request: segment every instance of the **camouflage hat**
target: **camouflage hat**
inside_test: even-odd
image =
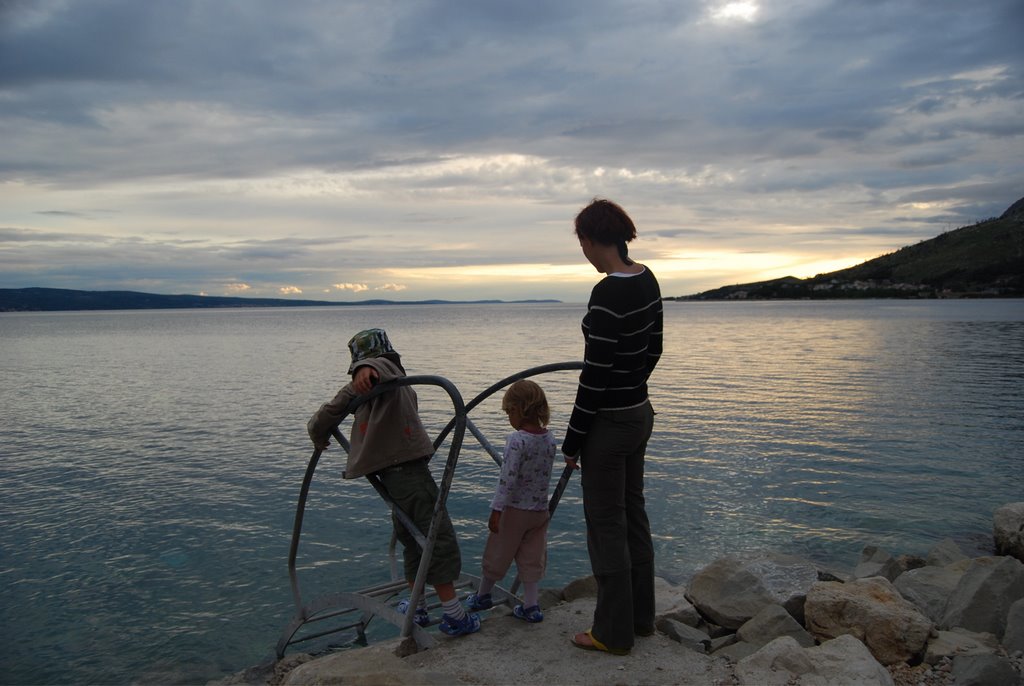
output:
[[[352,360],[348,371],[349,375],[355,370],[357,363],[363,360],[379,357],[387,353],[397,354],[391,344],[385,331],[379,328],[375,328],[359,332],[349,340],[348,345]]]

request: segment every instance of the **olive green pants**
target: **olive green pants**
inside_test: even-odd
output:
[[[377,472],[385,489],[398,507],[405,512],[424,536],[428,535],[439,490],[429,469],[428,460],[421,459]],[[461,555],[454,529],[446,510],[442,516],[426,577],[426,583],[433,585],[457,581],[461,572]],[[422,551],[414,538],[393,514],[392,519],[395,532],[403,547],[404,577],[411,582],[415,580],[422,557]]]

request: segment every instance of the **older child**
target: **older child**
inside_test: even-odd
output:
[[[514,617],[535,623],[544,620],[539,605],[539,583],[546,570],[546,539],[549,521],[548,502],[548,487],[557,445],[550,431],[545,428],[550,418],[549,407],[543,390],[532,380],[518,380],[508,388],[502,400],[502,406],[514,431],[507,437],[503,462],[488,524],[489,531],[482,562],[482,580],[477,593],[468,597],[470,610],[488,609],[493,606],[491,592],[495,584],[503,578],[514,559],[523,585],[524,603],[513,608]]]
[[[423,534],[428,533],[439,489],[427,465],[435,450],[419,418],[416,392],[409,386],[403,386],[364,402],[356,411],[351,430],[350,447],[344,478],[352,479],[371,474],[377,475],[395,504],[410,517]],[[317,448],[326,449],[332,429],[338,424],[352,400],[368,392],[379,382],[387,382],[406,376],[400,355],[394,350],[384,330],[378,328],[359,332],[348,343],[352,360],[348,370],[353,378],[329,403],[323,405],[307,423],[308,434]],[[439,628],[445,635],[460,636],[480,630],[480,616],[466,612],[458,600],[454,585],[461,571],[461,554],[450,519],[445,512],[436,541],[426,579],[433,587],[442,603],[443,615]],[[404,551],[404,573],[411,589],[421,561],[422,550],[394,515],[393,526]],[[413,618],[422,627],[431,622],[423,599]],[[408,611],[408,601],[402,601],[397,609],[404,613]]]

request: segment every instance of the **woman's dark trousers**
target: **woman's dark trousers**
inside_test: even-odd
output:
[[[628,650],[633,646],[635,634],[647,635],[654,631],[654,553],[643,490],[645,450],[653,428],[653,411],[649,403],[639,408],[598,412],[581,452],[582,483],[589,555],[598,587],[598,594],[592,629],[595,638],[610,648]]]

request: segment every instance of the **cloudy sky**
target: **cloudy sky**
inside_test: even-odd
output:
[[[613,198],[633,216],[640,233],[630,253],[656,271],[665,295],[682,295],[722,285],[839,269],[1002,212],[1024,194],[1024,6],[1020,0],[337,0],[0,0],[0,288],[47,287],[340,300],[538,298],[584,301],[598,275],[584,260],[572,232],[572,216],[594,196]]]

